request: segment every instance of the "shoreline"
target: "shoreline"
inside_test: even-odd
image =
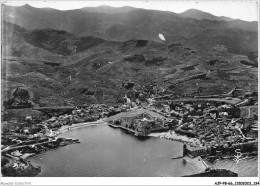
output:
[[[30,166],[25,170],[21,173],[17,174],[18,175],[22,174],[22,178],[23,176],[27,176],[36,177],[42,170],[43,169],[39,166],[31,163],[30,164],[31,158],[36,157],[40,154],[30,153],[26,153],[21,156],[22,159],[28,161]],[[58,131],[57,129],[58,133],[57,136],[61,135],[61,134],[74,129],[90,126],[94,126],[108,124],[104,121],[94,121],[92,122],[88,122],[72,124],[71,126],[66,125],[61,127]],[[6,176],[10,175],[9,174],[13,176],[17,176],[16,175],[13,171],[14,170],[9,170],[10,173],[7,173]],[[11,169],[13,168],[11,167],[10,167]],[[50,150],[52,149],[47,149]]]
[[[108,124],[110,127],[122,129],[132,133],[136,135],[136,131],[133,130],[122,126],[117,126],[112,124]]]
[[[197,138],[193,138],[182,135],[180,135],[176,133],[172,130],[165,132],[161,132],[151,133],[146,136],[151,137],[153,137],[158,138],[164,140],[176,141],[184,144],[188,144],[192,146],[201,146],[200,142]],[[216,163],[210,164],[205,162],[203,158],[198,158],[190,159],[189,157],[185,157],[186,162],[190,164],[193,168],[199,172],[203,172],[207,166],[220,168],[224,166],[222,164],[218,165]],[[61,128],[57,130],[58,133],[57,137],[58,136],[62,134],[71,130],[84,127],[101,125],[108,124],[107,122],[102,120],[103,121],[98,121],[79,123],[75,123],[70,126],[66,125],[62,126]],[[23,158],[29,160],[33,157],[37,157],[38,154],[33,154],[27,153],[27,155],[31,155],[25,158]],[[41,171],[34,175],[32,176],[36,176],[41,173],[42,169],[41,167]],[[34,166],[38,168],[40,167],[39,166]],[[224,162],[223,160],[219,162]],[[207,165],[204,164],[206,163]]]
[[[58,131],[59,131],[59,132],[58,136],[59,135],[68,131],[79,128],[90,126],[102,125],[107,124],[105,121],[96,121],[92,122],[87,122],[75,124],[73,124],[70,126],[66,125],[61,127]]]
[[[198,146],[202,146],[201,145],[200,141],[196,138],[192,138],[185,136],[176,134],[174,131],[170,131],[166,132],[156,133],[151,133],[146,136],[153,137],[154,137],[166,140],[181,142],[181,143]]]
[[[242,161],[236,162],[235,160],[229,159],[220,159],[216,161],[213,162],[205,161],[208,165],[209,166],[215,169],[225,169],[230,170],[237,173],[238,175],[238,177],[257,177],[258,175],[258,155],[256,156],[250,156],[245,159],[240,160]]]

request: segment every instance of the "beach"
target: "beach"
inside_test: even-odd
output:
[[[191,138],[183,135],[179,135],[177,134],[173,131],[168,131],[168,132],[152,133],[151,132],[148,136],[161,138],[164,139],[176,141],[182,142],[188,144],[197,146],[201,146],[201,145],[200,141],[196,138]]]
[[[60,134],[65,132],[71,130],[83,127],[96,125],[100,125],[107,124],[106,122],[102,121],[96,121],[92,122],[88,122],[82,123],[72,124],[71,126],[65,125],[67,126],[62,126],[59,130]]]

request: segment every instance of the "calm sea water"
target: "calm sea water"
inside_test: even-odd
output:
[[[45,152],[30,159],[30,161],[42,167],[42,172],[37,176],[46,177],[129,177],[140,177],[163,176],[180,176],[197,173],[196,172],[193,167],[188,164],[183,163],[182,159],[177,159],[173,160],[170,158],[182,155],[182,143],[154,138],[138,138],[119,129],[113,129],[106,125],[102,125],[98,126],[90,126],[69,131],[62,134],[65,137],[80,139],[81,143],[66,146]]]
[[[239,177],[258,177],[258,157],[252,157],[245,160],[242,160],[237,163],[237,162],[230,160],[223,160],[217,161],[213,167],[213,168],[220,169],[228,169],[232,171],[237,173]]]

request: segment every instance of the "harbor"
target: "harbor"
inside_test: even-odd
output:
[[[24,161],[31,166],[23,166],[25,171],[34,165],[29,163],[26,159],[30,159],[48,151],[52,149],[58,150],[70,144],[77,144],[82,143],[82,139],[76,135],[74,138],[66,138],[67,134],[81,131],[87,128],[97,127],[101,128],[102,126],[111,127],[111,130],[119,129],[118,132],[122,132],[128,135],[132,138],[136,138],[143,141],[155,139],[172,143],[181,143],[183,146],[175,150],[180,152],[178,156],[171,155],[168,160],[181,162],[186,165],[193,168],[194,172],[190,175],[204,173],[207,168],[214,168],[216,164],[215,160],[229,159],[233,157],[239,148],[244,158],[252,157],[255,152],[251,150],[257,149],[258,142],[254,140],[255,134],[250,131],[250,136],[246,137],[246,131],[242,128],[233,127],[231,124],[236,124],[239,120],[226,121],[227,119],[222,116],[217,118],[207,113],[212,111],[212,103],[208,105],[204,105],[206,112],[204,115],[199,117],[195,116],[187,118],[183,116],[179,115],[182,107],[183,111],[188,108],[187,114],[193,107],[189,104],[182,104],[175,108],[178,111],[171,111],[174,116],[166,116],[170,109],[165,106],[163,110],[159,111],[158,103],[148,108],[131,108],[131,102],[124,104],[130,107],[129,111],[122,109],[117,112],[103,105],[93,105],[89,107],[81,108],[75,108],[71,114],[60,115],[59,117],[53,117],[38,124],[34,125],[30,128],[26,127],[19,130],[19,133],[4,133],[6,141],[11,144],[5,147],[2,146],[2,154],[7,157],[19,162]],[[203,127],[206,126],[204,122],[206,117],[206,123],[212,124],[220,121],[220,130],[215,130],[209,136]],[[97,112],[95,121],[81,122],[88,119],[93,111]],[[216,141],[213,135],[213,133],[222,135],[228,138]],[[19,164],[12,163],[12,169],[17,169],[24,164]],[[229,127],[222,126],[224,118]],[[199,136],[193,131],[194,129],[202,135]],[[224,145],[223,141],[227,141],[229,145]],[[36,162],[35,169],[40,168]],[[30,117],[27,122],[32,123]],[[236,139],[229,136],[233,134]],[[230,111],[230,114],[237,114]],[[221,130],[225,130],[225,135]],[[234,140],[228,142],[230,138]],[[218,174],[218,171],[213,174]],[[215,143],[209,143],[211,141]],[[235,131],[235,133],[230,132]]]
[[[168,177],[177,176],[183,176],[187,173],[192,174],[198,173],[205,170],[199,170],[189,163],[184,163],[182,159],[172,160],[172,157],[182,155],[182,143],[163,140],[154,137],[146,138],[137,138],[132,134],[124,130],[116,130],[106,125],[97,125],[71,130],[62,134],[63,137],[68,138],[80,138],[81,143],[73,145],[70,145],[53,150],[44,152],[28,159],[34,164],[42,167],[42,172],[37,176],[42,177],[54,176],[57,177],[64,177],[68,176],[72,177],[111,176],[118,176],[122,177],[127,176],[145,177],[162,176]],[[72,159],[74,161],[67,161]]]

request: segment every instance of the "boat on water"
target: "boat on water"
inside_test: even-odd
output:
[[[72,139],[73,142],[78,143],[82,143],[78,140],[80,139]]]
[[[66,142],[62,142],[61,141],[60,146],[65,146],[69,144]]]

